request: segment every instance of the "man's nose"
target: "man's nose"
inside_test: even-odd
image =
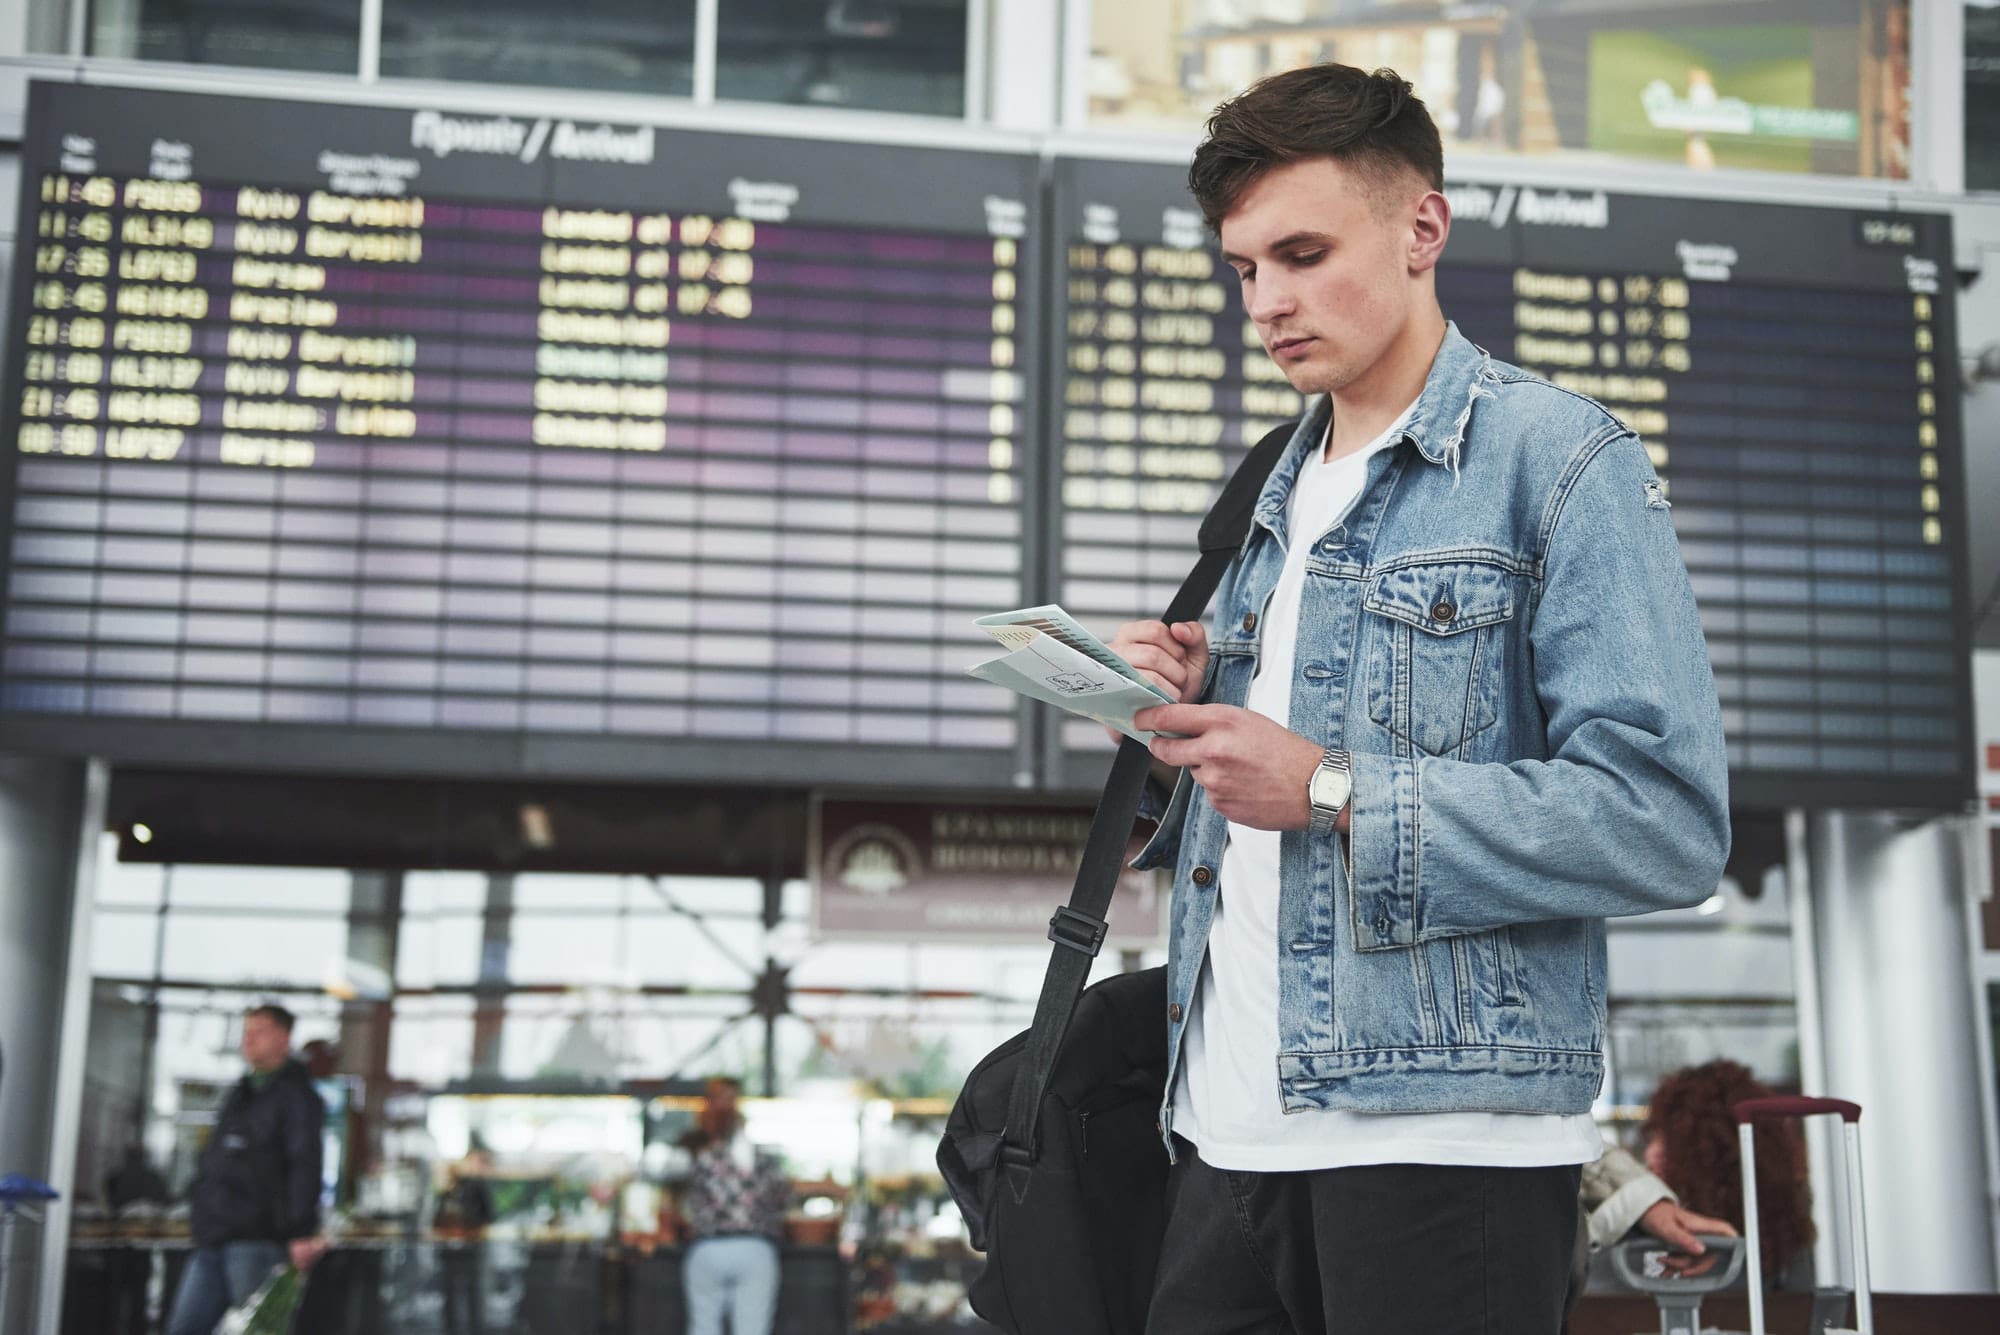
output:
[[[1288,285],[1279,278],[1265,278],[1260,274],[1247,295],[1246,312],[1261,327],[1292,312],[1295,308],[1295,298]]]

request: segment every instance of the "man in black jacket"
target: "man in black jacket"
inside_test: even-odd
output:
[[[199,1162],[190,1193],[192,1237],[195,1245],[173,1305],[167,1335],[210,1335],[224,1311],[248,1297],[272,1270],[287,1260],[304,1272],[317,1258],[324,1245],[318,1240],[324,1107],[303,1064],[289,1054],[294,1016],[279,1005],[253,1007],[244,1018],[240,1050],[251,1069],[229,1094]]]

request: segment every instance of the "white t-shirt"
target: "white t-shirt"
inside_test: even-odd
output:
[[[1591,1116],[1496,1113],[1371,1114],[1324,1110],[1288,1115],[1283,1112],[1277,1067],[1279,990],[1277,930],[1280,834],[1230,823],[1221,866],[1220,887],[1174,1095],[1174,1130],[1195,1144],[1206,1163],[1233,1171],[1297,1171],[1386,1163],[1528,1167],[1590,1162],[1601,1153],[1601,1137]],[[1286,724],[1308,549],[1348,513],[1361,491],[1370,457],[1402,437],[1407,411],[1368,447],[1330,463],[1324,461],[1325,443],[1304,462],[1288,501],[1286,527],[1290,542],[1282,572],[1261,619],[1265,629],[1258,672],[1248,690],[1245,707]]]

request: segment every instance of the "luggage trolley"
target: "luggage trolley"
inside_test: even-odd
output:
[[[1751,1335],[1766,1335],[1755,1173],[1754,1127],[1757,1122],[1837,1114],[1843,1121],[1846,1156],[1846,1178],[1855,1284],[1854,1302],[1858,1326],[1853,1335],[1874,1335],[1863,1195],[1858,1122],[1862,1111],[1860,1105],[1840,1099],[1791,1096],[1743,1100],[1731,1109],[1738,1126],[1745,1219],[1744,1251],[1748,1262],[1748,1289]],[[1837,1335],[1832,1327],[1826,1335]]]

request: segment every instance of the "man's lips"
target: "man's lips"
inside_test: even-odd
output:
[[[1289,336],[1272,341],[1270,352],[1273,357],[1284,357],[1301,355],[1314,340],[1311,336]]]

